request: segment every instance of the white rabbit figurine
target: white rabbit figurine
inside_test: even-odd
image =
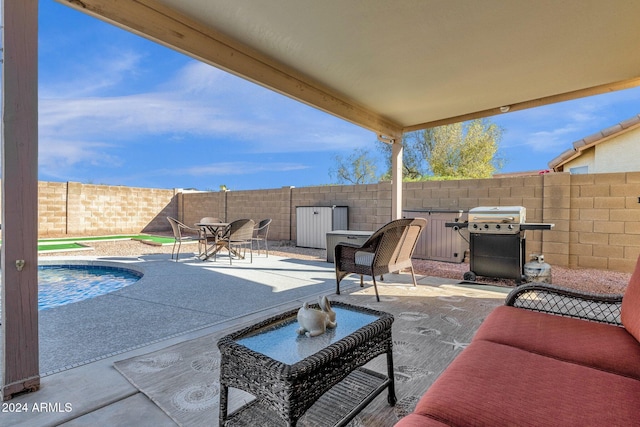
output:
[[[319,306],[323,312],[327,313],[329,322],[327,325],[328,328],[334,328],[337,326],[336,319],[336,313],[332,309],[329,301],[326,295],[319,298]]]
[[[335,328],[337,325],[336,318],[336,314],[331,308],[328,298],[325,296],[323,297],[319,297],[319,304],[322,310],[310,308],[307,302],[304,303],[302,308],[300,308],[297,314],[297,320],[300,326],[298,330],[298,334],[305,334],[310,337],[313,337],[324,333],[327,328]]]

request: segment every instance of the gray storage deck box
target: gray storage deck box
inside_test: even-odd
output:
[[[335,230],[348,230],[348,206],[298,206],[296,209],[296,245],[302,247],[326,249],[326,233]]]
[[[403,218],[414,218],[419,217],[427,219],[427,225],[420,236],[412,258],[452,262],[456,262],[460,263],[464,261],[464,256],[469,247],[469,243],[465,241],[459,232],[449,227],[445,227],[445,223],[450,222],[463,222],[467,220],[468,212],[461,210],[433,209],[417,209],[403,211]]]
[[[339,243],[348,243],[361,246],[374,232],[368,231],[340,230],[326,232],[327,263],[328,262],[334,263],[334,256],[335,246]]]

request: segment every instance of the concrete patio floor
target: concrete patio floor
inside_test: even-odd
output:
[[[305,301],[313,301],[320,295],[332,295],[335,291],[334,264],[273,256],[254,256],[253,263],[240,259],[230,266],[226,256],[219,257],[217,262],[203,262],[192,257],[173,262],[165,253],[138,257],[64,257],[63,260],[76,260],[126,263],[144,273],[144,277],[135,284],[106,295],[40,312],[41,368],[41,391],[20,396],[4,403],[0,418],[0,425],[49,426],[110,426],[114,425],[157,426],[175,426],[174,422],[115,370],[112,363],[225,329],[242,327],[263,318],[300,306]],[[386,275],[384,285],[412,283],[409,273]],[[419,284],[457,283],[455,280],[419,276]],[[342,281],[341,290],[358,285],[358,276],[352,276]],[[47,258],[48,262],[60,261],[55,258]]]

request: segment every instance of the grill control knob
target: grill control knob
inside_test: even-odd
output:
[[[499,230],[501,227],[500,223],[499,225],[498,223],[496,226],[496,230],[497,228]]]
[[[473,224],[473,228],[476,229],[478,228],[478,225],[477,224]]]
[[[484,228],[487,229],[489,228],[489,225],[488,224],[484,224]]]
[[[510,230],[514,228],[515,227],[511,224],[509,224],[508,226],[508,230],[509,228]]]

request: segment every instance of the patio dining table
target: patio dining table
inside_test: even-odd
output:
[[[218,249],[217,247],[217,243],[220,236],[220,231],[225,229],[229,224],[225,222],[199,222],[194,225],[199,228],[203,231],[204,238],[204,242],[205,242],[203,251],[198,255],[203,261],[208,259],[215,254]],[[212,244],[208,244],[211,239]]]

